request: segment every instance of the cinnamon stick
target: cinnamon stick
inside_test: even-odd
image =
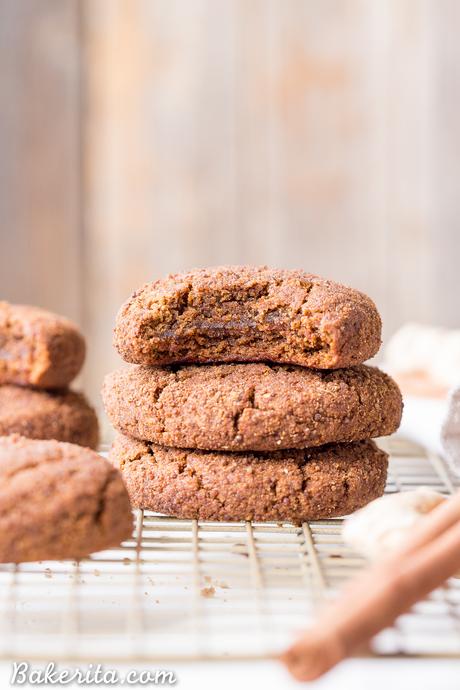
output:
[[[412,538],[405,546],[368,569],[354,579],[344,590],[339,599],[326,609],[312,628],[297,642],[280,657],[291,672],[298,680],[313,680],[369,642],[374,635],[394,623],[395,619],[442,584],[460,569],[460,492],[429,513],[414,531]]]

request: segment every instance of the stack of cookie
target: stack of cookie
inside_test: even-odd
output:
[[[69,390],[68,386],[79,373],[85,358],[85,340],[74,324],[62,317],[35,307],[0,302],[0,437],[16,433],[32,439],[54,439],[93,448],[97,447],[99,435],[98,421],[95,413],[83,395]]]
[[[194,271],[145,285],[128,300],[117,317],[115,345],[125,360],[138,365],[109,374],[104,383],[103,396],[107,413],[119,433],[111,449],[111,459],[122,471],[133,506],[184,518],[215,520],[274,520],[298,522],[348,514],[382,494],[386,480],[387,456],[370,439],[395,432],[400,422],[402,403],[399,389],[388,375],[361,363],[378,352],[382,322],[371,299],[354,290],[303,272],[246,267],[226,267]]]

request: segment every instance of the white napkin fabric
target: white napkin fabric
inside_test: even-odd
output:
[[[399,434],[423,446],[429,451],[443,456],[453,472],[460,476],[460,387],[455,387],[450,393],[447,400],[423,398],[408,396],[404,396],[404,409]]]
[[[444,415],[440,433],[440,442],[443,455],[447,461],[453,472],[460,476],[460,386],[451,390],[447,402],[447,409]]]

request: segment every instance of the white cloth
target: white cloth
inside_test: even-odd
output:
[[[453,472],[460,476],[460,387],[455,387],[450,393],[447,400],[421,398],[406,396],[404,400],[404,408],[400,431],[401,435],[421,445],[431,452],[442,455],[448,463]]]
[[[460,475],[460,387],[453,388],[449,395],[440,434],[440,441],[442,449],[442,453],[452,470],[458,475]]]
[[[445,329],[414,323],[407,323],[396,332],[390,340],[385,349],[385,363],[394,374],[405,374],[416,372],[423,372],[432,380],[445,387],[460,384],[460,329]]]

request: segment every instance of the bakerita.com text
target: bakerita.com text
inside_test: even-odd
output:
[[[10,679],[10,685],[64,685],[72,683],[79,685],[114,685],[174,685],[178,681],[175,672],[171,670],[157,669],[131,669],[124,672],[111,668],[106,668],[99,664],[89,664],[85,667],[59,668],[53,660],[43,667],[33,667],[29,662],[21,661],[12,663],[12,671]]]

